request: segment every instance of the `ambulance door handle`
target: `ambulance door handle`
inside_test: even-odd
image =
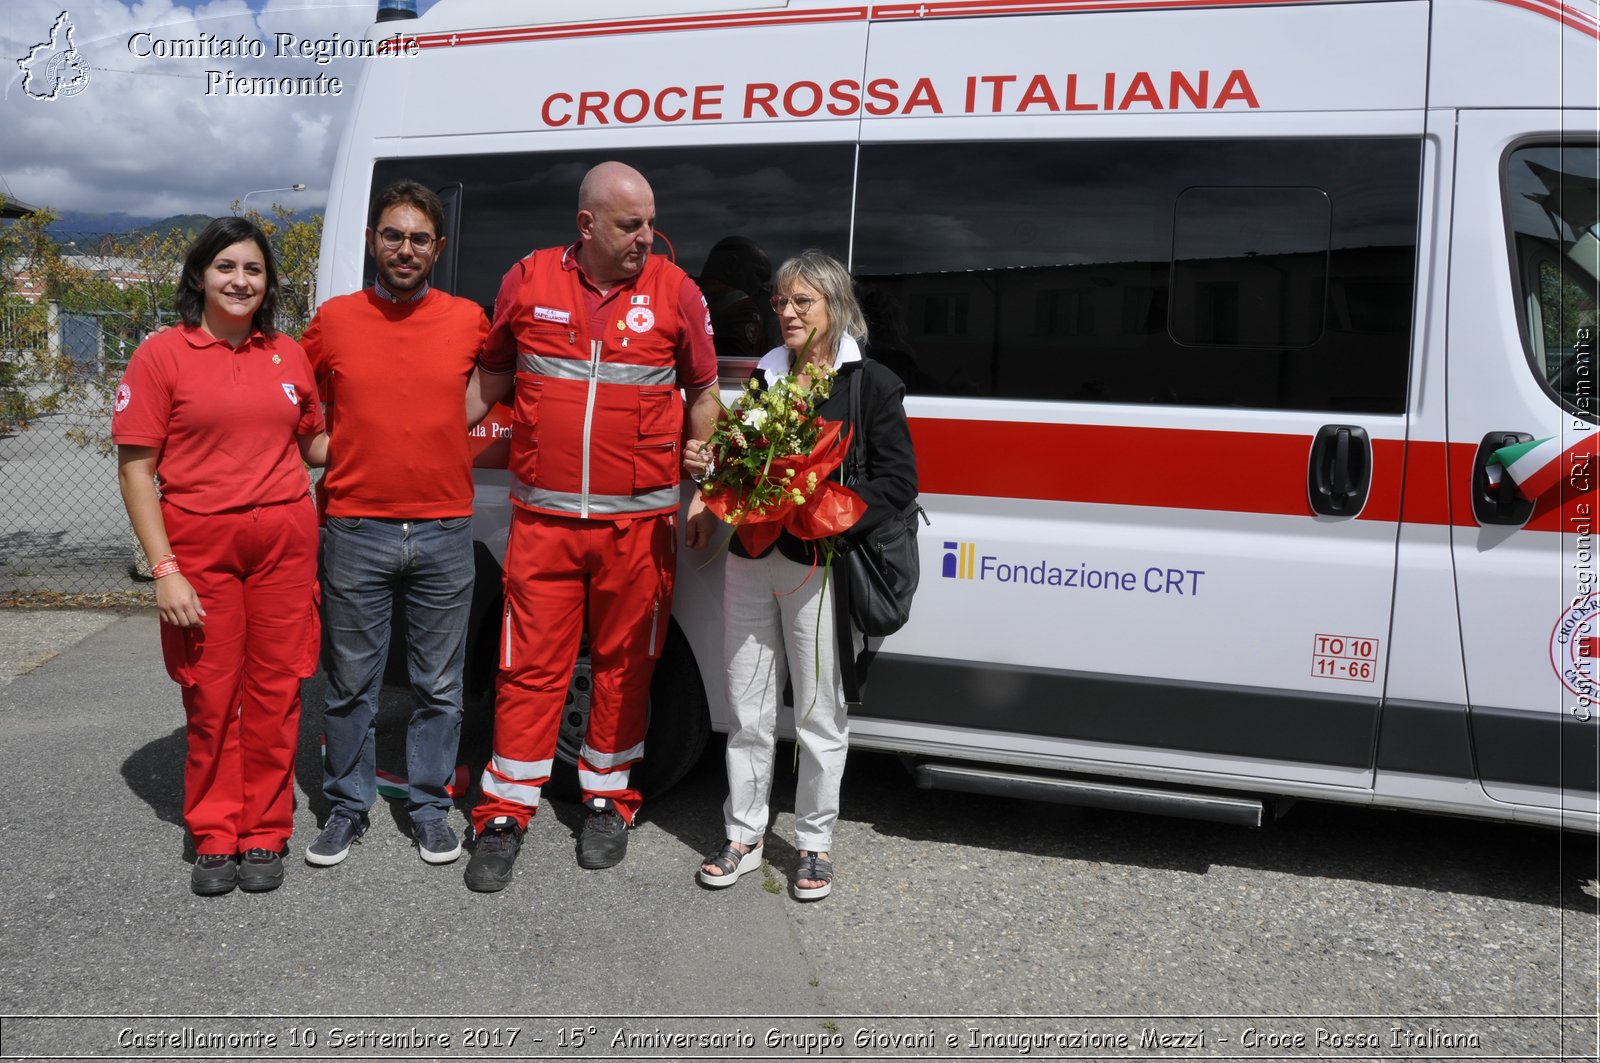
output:
[[[1308,494],[1311,507],[1317,514],[1340,517],[1354,517],[1364,507],[1371,481],[1371,447],[1367,433],[1362,427],[1350,425],[1327,425],[1319,429],[1311,449],[1308,471]]]
[[[1518,443],[1531,442],[1534,437],[1528,433],[1499,431],[1486,434],[1477,451],[1472,474],[1472,498],[1474,515],[1480,526],[1497,525],[1522,526],[1531,515],[1534,503],[1522,498],[1515,486],[1503,475],[1497,487],[1491,487],[1487,470],[1492,454],[1500,448]]]

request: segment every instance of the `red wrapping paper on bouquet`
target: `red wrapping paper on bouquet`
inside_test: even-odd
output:
[[[733,524],[740,542],[752,556],[759,556],[786,530],[802,540],[816,540],[839,534],[855,524],[865,512],[865,502],[849,488],[827,478],[844,460],[851,435],[841,436],[842,422],[821,422],[825,428],[810,454],[773,458],[762,482],[778,489],[771,501],[760,498],[762,492],[749,486],[719,485],[705,495],[706,507],[723,522]],[[803,502],[794,501],[795,490],[806,496]],[[808,487],[811,474],[816,474],[815,489]],[[793,477],[784,475],[792,469]]]

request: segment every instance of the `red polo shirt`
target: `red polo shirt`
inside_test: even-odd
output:
[[[319,432],[324,424],[310,364],[300,346],[281,333],[269,339],[257,331],[235,350],[196,327],[178,326],[149,337],[135,352],[115,396],[111,435],[117,444],[157,447],[157,467],[163,498],[186,511],[203,514],[291,501],[308,496],[309,479],[295,437]]]

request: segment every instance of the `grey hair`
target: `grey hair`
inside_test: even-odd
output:
[[[828,302],[828,315],[835,328],[849,335],[864,347],[868,336],[866,319],[855,293],[854,281],[842,263],[820,250],[808,249],[784,261],[773,275],[773,291],[779,291],[799,279],[815,290]]]

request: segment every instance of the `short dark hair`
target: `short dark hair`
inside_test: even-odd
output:
[[[233,245],[247,240],[255,243],[262,253],[266,274],[265,294],[252,320],[252,327],[270,338],[275,334],[275,314],[279,296],[279,282],[272,248],[263,230],[251,220],[233,215],[213,219],[189,247],[184,260],[182,277],[174,301],[176,311],[185,324],[192,328],[200,326],[205,303],[203,277],[206,270],[221,252]]]
[[[442,203],[435,192],[419,182],[408,179],[402,179],[392,183],[379,192],[374,199],[369,215],[368,228],[375,230],[383,213],[391,207],[400,204],[410,205],[426,214],[432,223],[435,236],[442,236],[444,228],[444,211]]]

